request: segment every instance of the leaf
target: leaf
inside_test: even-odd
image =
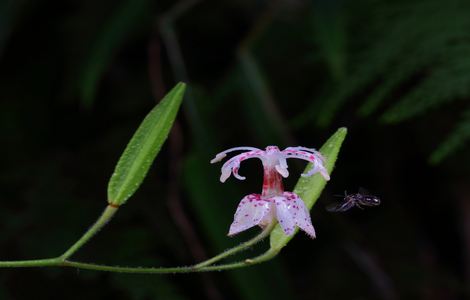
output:
[[[98,34],[89,54],[86,62],[84,62],[79,83],[79,90],[82,102],[84,106],[88,107],[92,105],[99,82],[101,77],[112,60],[116,51],[134,31],[141,25],[149,9],[149,0],[125,0],[115,10],[110,18],[106,21],[101,30]]]
[[[310,210],[317,200],[326,184],[326,180],[319,174],[316,174],[310,177],[300,177],[293,192],[300,196],[300,197],[305,203],[306,207]],[[333,170],[339,151],[347,133],[347,128],[343,127],[337,130],[326,142],[320,149],[320,151],[325,158],[325,166],[330,175]],[[278,252],[293,238],[296,233],[290,236],[284,234],[278,223],[270,235],[270,242],[271,250]],[[305,174],[312,167],[311,163],[305,168]]]
[[[267,80],[253,54],[248,51],[240,51],[238,57],[239,61],[240,81],[240,90],[243,94],[242,101],[247,118],[250,124],[250,129],[252,128],[260,141],[264,144],[285,142],[289,140],[287,130],[283,124],[285,124],[273,98],[271,89],[267,82]],[[265,125],[270,123],[270,127]]]
[[[470,141],[470,108],[464,112],[462,120],[458,123],[454,129],[442,143],[434,150],[429,159],[431,164],[437,164],[441,162],[446,158],[463,146]]]
[[[337,1],[314,1],[312,24],[315,40],[323,58],[331,77],[336,81],[343,80],[346,74],[347,47],[346,46],[347,42],[346,29],[344,15],[341,10],[341,4]]]
[[[124,204],[133,194],[139,187],[146,175],[153,161],[167,137],[171,128],[182,101],[186,86],[185,83],[179,82],[163,99],[145,118],[126,147],[118,162],[109,182],[108,187],[108,202],[118,206]]]
[[[0,1],[0,58],[2,55],[5,47],[9,38],[12,34],[15,26],[19,21],[22,11],[26,9],[29,3],[24,0],[16,0],[14,1]]]

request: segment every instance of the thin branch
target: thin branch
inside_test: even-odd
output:
[[[90,263],[68,260],[63,258],[64,255],[56,258],[16,261],[0,261],[0,268],[31,267],[72,267],[80,269],[110,272],[138,274],[158,274],[181,273],[188,273],[214,271],[218,271],[241,268],[250,266],[264,262],[273,258],[279,253],[279,249],[275,249],[271,248],[262,255],[249,259],[233,263],[218,265],[209,265],[215,262],[246,249],[251,246],[260,241],[270,234],[275,225],[274,223],[267,227],[258,235],[254,238],[240,245],[228,250],[221,254],[199,264],[193,266],[177,267],[130,267],[114,266]],[[83,237],[78,241],[82,241]],[[74,246],[78,244],[77,242]]]
[[[108,205],[102,214],[99,218],[85,233],[79,240],[75,243],[63,254],[59,257],[63,260],[65,260],[71,256],[77,251],[86,243],[108,223],[117,211],[118,207],[112,205]]]
[[[63,261],[59,258],[50,258],[48,259],[24,260],[16,261],[0,261],[0,268],[16,268],[35,267],[59,266],[59,264]]]
[[[273,221],[270,225],[263,229],[263,230],[260,234],[249,240],[248,241],[241,244],[240,245],[227,250],[220,254],[212,258],[200,263],[194,266],[197,268],[205,267],[214,264],[214,263],[223,259],[229,256],[233,255],[250,247],[261,241],[269,235],[277,223]]]

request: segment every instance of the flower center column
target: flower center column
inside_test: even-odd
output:
[[[264,166],[264,173],[262,193],[262,198],[269,198],[275,196],[280,196],[282,195],[284,191],[282,179],[281,175],[280,175],[274,167],[268,167]]]

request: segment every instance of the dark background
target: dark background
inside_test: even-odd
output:
[[[463,299],[470,294],[470,189],[469,178],[470,96],[470,1],[419,0],[214,1],[88,0],[62,1],[5,0],[0,3],[0,260],[32,259],[58,256],[88,228],[106,205],[106,185],[119,156],[143,117],[178,80],[190,85],[174,129],[141,188],[99,235],[75,255],[78,260],[122,265],[165,266],[186,265],[215,254],[254,235],[255,228],[235,238],[225,237],[238,201],[246,194],[260,191],[262,170],[258,161],[248,161],[240,172],[248,178],[243,183],[231,178],[223,186],[218,180],[221,165],[209,165],[209,160],[220,150],[241,145],[259,147],[269,145],[319,147],[338,127],[347,126],[349,131],[330,182],[311,213],[317,235],[315,241],[300,233],[273,261],[243,270],[200,274],[150,276],[113,274],[67,269],[0,269],[0,299],[193,299],[199,297],[212,299]],[[356,191],[363,186],[382,199],[382,206],[338,214],[327,213],[324,207],[336,199],[333,195]],[[291,189],[304,165],[293,163],[286,189]],[[246,254],[251,256],[262,250],[262,245]]]

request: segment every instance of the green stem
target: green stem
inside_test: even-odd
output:
[[[277,255],[278,251],[274,251],[271,249],[265,253],[252,259],[247,259],[243,261],[229,264],[200,267],[191,266],[183,267],[171,267],[167,268],[151,267],[125,267],[105,265],[66,260],[62,260],[62,257],[47,259],[30,260],[18,261],[4,261],[0,262],[0,268],[29,267],[71,267],[81,269],[99,271],[135,274],[157,274],[180,273],[202,272],[211,271],[218,271],[227,270],[251,266],[257,264],[264,262],[273,258]]]
[[[259,242],[269,235],[274,227],[276,223],[277,222],[272,222],[272,223],[264,228],[262,232],[253,238],[241,244],[240,245],[227,250],[220,254],[200,263],[195,265],[194,268],[200,268],[208,266],[226,257],[230,256],[248,248]]]
[[[81,269],[110,272],[122,273],[139,274],[156,274],[179,273],[184,273],[195,272],[199,271],[191,267],[171,267],[167,268],[163,267],[127,267],[104,265],[90,263],[86,263],[74,261],[67,261],[62,262],[61,266],[68,267],[72,267]]]
[[[102,214],[99,218],[83,235],[80,239],[76,242],[63,254],[60,257],[61,260],[64,261],[71,256],[77,251],[86,243],[103,227],[108,223],[117,211],[119,207],[108,205]]]
[[[257,257],[234,263],[219,265],[207,266],[199,267],[195,266],[162,268],[156,267],[125,267],[105,265],[66,260],[63,260],[62,257],[47,259],[16,261],[4,261],[0,262],[0,268],[29,267],[70,267],[89,270],[110,272],[136,274],[157,274],[180,273],[202,272],[213,271],[218,271],[234,269],[251,266],[257,264],[267,261],[273,258],[278,254],[278,250],[271,249]]]
[[[250,240],[241,244],[205,261],[193,266],[161,268],[157,267],[125,267],[104,265],[67,260],[96,234],[113,216],[119,207],[108,206],[94,225],[90,227],[80,239],[75,243],[62,255],[56,258],[30,260],[16,261],[0,261],[0,268],[29,267],[72,267],[80,269],[121,273],[142,274],[158,274],[198,272],[227,270],[245,267],[264,262],[271,259],[276,256],[279,250],[271,249],[257,257],[234,263],[219,265],[211,265],[224,258],[248,248],[267,237],[275,226],[275,223],[269,225],[259,234]]]
[[[60,264],[60,266],[99,271],[122,273],[139,274],[149,274],[188,273],[195,272],[218,271],[234,269],[251,266],[257,264],[267,261],[275,257],[279,251],[271,249],[259,256],[252,259],[248,259],[238,262],[229,264],[199,267],[194,266],[182,267],[158,268],[152,267],[148,268],[140,267],[123,267],[117,266],[101,265],[90,263],[85,263],[73,261],[65,261]]]
[[[0,261],[0,268],[6,268],[25,267],[39,267],[54,266],[58,265],[61,261],[60,258],[51,258],[49,259],[40,259],[32,260],[10,261]]]
[[[261,255],[252,259],[246,259],[243,261],[227,264],[221,265],[217,265],[209,266],[198,269],[196,270],[199,271],[218,271],[234,269],[251,266],[257,264],[273,259],[279,252],[279,250],[276,250],[271,248],[267,251]]]

